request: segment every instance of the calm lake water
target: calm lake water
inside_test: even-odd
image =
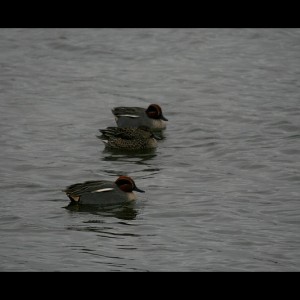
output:
[[[300,271],[300,29],[91,29],[2,29],[0,31],[0,160],[1,166],[0,271]],[[104,145],[97,137],[99,128],[116,125],[110,109],[115,106],[135,106],[146,107],[152,103],[159,103],[169,121],[164,136],[155,152],[143,154],[112,153],[104,150]],[[69,200],[61,190],[71,184],[88,180],[114,180],[121,174],[131,176],[146,194],[139,194],[135,205],[94,210],[80,208],[67,210]]]

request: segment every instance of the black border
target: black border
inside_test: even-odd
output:
[[[226,27],[227,28],[244,28],[299,27],[300,20],[296,2],[292,3],[268,2],[221,2],[184,2],[180,1],[166,2],[120,2],[76,2],[71,2],[28,3],[24,2],[18,3],[7,3],[3,5],[0,21],[0,27],[44,28],[48,27],[53,28],[152,28],[183,28],[187,27],[216,28]]]

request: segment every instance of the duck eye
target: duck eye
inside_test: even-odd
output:
[[[158,112],[156,111],[148,111],[148,115],[154,117],[158,115]]]
[[[133,189],[133,187],[131,183],[123,183],[119,185],[119,188],[123,191],[127,192],[131,192]]]

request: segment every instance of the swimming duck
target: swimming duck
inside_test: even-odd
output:
[[[163,116],[161,107],[157,104],[152,104],[147,107],[149,108],[133,107],[116,107],[112,109],[112,112],[115,116],[116,122],[119,127],[131,127],[146,126],[153,130],[162,130],[166,128],[166,123],[164,122],[169,120]]]
[[[136,196],[133,191],[144,193],[144,191],[137,188],[135,182],[131,177],[127,176],[119,176],[117,180],[113,182],[105,180],[91,181],[85,181],[87,182],[73,184],[69,186],[64,190],[63,190],[69,198],[73,203],[88,204],[95,204],[99,205],[106,204],[114,204],[132,201],[136,200]]]
[[[105,129],[99,129],[103,136],[99,136],[105,144],[107,148],[113,149],[126,150],[136,150],[153,149],[157,147],[157,139],[162,139],[154,134],[148,127],[144,126],[140,126],[137,128],[130,128],[108,127]]]

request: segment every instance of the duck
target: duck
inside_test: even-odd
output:
[[[151,131],[149,127],[145,126],[140,126],[136,128],[133,128],[107,127],[106,129],[99,129],[103,136],[97,136],[104,142],[106,147],[110,149],[123,150],[139,150],[154,149],[158,146],[157,140],[162,139],[156,135]]]
[[[146,192],[138,188],[137,187],[134,181],[131,177],[122,175],[117,178],[116,181],[100,180],[90,181],[86,181],[82,183],[76,183],[66,187],[63,191],[68,197],[71,201],[72,204],[78,203],[79,204],[99,205],[114,204],[129,202],[134,201],[138,198],[133,191],[144,193]]]
[[[115,117],[116,122],[118,127],[127,127],[133,128],[131,127],[146,126],[152,130],[156,130],[158,131],[166,129],[166,122],[168,119],[164,117],[160,105],[156,104],[149,104],[148,108],[136,107],[116,107],[112,109],[112,112]]]

